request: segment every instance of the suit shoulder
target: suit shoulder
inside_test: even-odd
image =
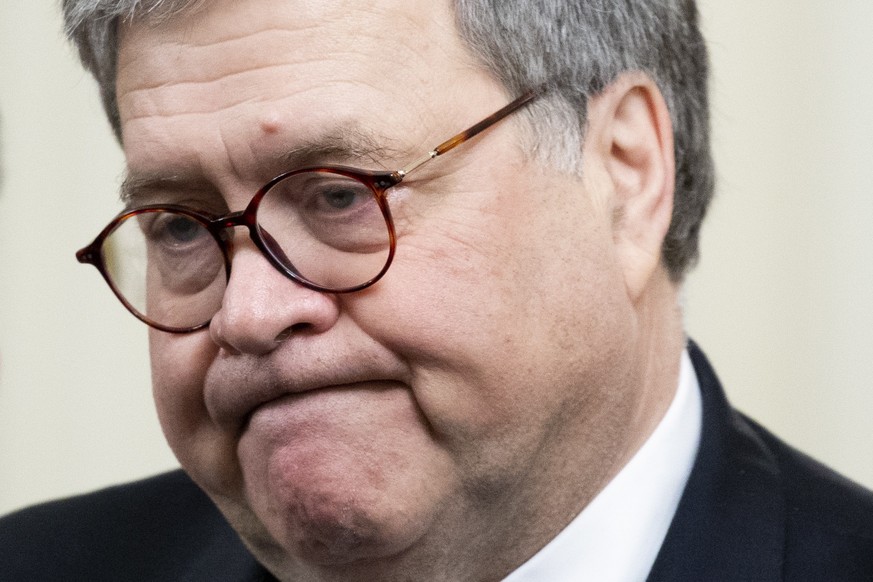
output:
[[[15,541],[6,537],[15,529],[15,538],[22,538],[23,532],[32,536],[46,535],[53,539],[58,537],[59,527],[62,531],[87,533],[94,536],[108,535],[115,536],[129,530],[136,531],[157,526],[166,521],[187,517],[197,520],[207,518],[212,509],[209,500],[182,471],[175,471],[132,483],[109,487],[95,492],[40,504],[13,513],[0,520],[0,540],[5,544]]]
[[[809,520],[849,535],[857,535],[873,539],[873,492],[840,474],[781,440],[755,422],[746,418],[746,420],[768,445],[775,456],[781,473],[789,518]]]
[[[748,421],[757,433],[766,441],[778,464],[785,503],[786,533],[786,573],[796,572],[801,579],[814,579],[818,572],[829,577],[824,579],[866,580],[873,576],[873,492],[843,476],[782,441],[752,421]],[[838,578],[833,578],[833,568],[842,569]],[[786,579],[796,579],[791,574]]]
[[[205,494],[180,470],[137,482],[27,508],[0,519],[0,579],[20,580],[119,580],[200,579],[187,574],[209,555],[222,555],[251,561],[236,535]]]

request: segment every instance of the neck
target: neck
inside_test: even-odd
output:
[[[639,326],[636,349],[638,356],[638,373],[637,384],[640,388],[629,421],[633,429],[629,433],[625,452],[622,456],[619,469],[624,466],[646,441],[663,418],[673,399],[678,385],[681,354],[685,347],[685,335],[683,330],[681,310],[679,306],[677,284],[673,283],[665,272],[659,272],[636,305]]]

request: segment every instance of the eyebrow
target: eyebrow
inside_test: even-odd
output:
[[[400,147],[395,140],[366,129],[355,123],[349,123],[335,126],[312,139],[302,141],[290,148],[261,160],[261,166],[271,168],[275,174],[319,164],[332,163],[370,163],[388,171],[384,165],[386,161],[398,162],[402,157],[410,155],[411,149]],[[134,208],[148,203],[149,195],[161,191],[216,191],[215,185],[199,172],[138,173],[127,171],[120,188],[120,198],[127,208]],[[273,175],[264,177],[265,184]]]

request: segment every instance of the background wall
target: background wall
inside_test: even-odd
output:
[[[705,229],[702,264],[686,286],[687,328],[713,359],[734,402],[787,439],[868,486],[873,486],[873,389],[873,196],[870,169],[873,159],[873,37],[873,4],[866,0],[841,0],[838,12],[824,0],[705,0],[700,3],[713,61],[714,140],[719,170],[718,196]],[[0,513],[28,504],[150,474],[176,465],[161,436],[151,402],[145,328],[120,308],[93,268],[77,265],[73,252],[89,241],[118,209],[115,194],[122,168],[121,156],[104,121],[93,82],[78,66],[61,36],[56,1],[0,3],[0,149],[3,183],[0,193]]]

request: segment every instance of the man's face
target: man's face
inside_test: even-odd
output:
[[[614,248],[612,200],[593,155],[586,158],[586,179],[557,175],[527,158],[521,148],[522,127],[517,115],[411,175],[390,197],[398,232],[397,255],[385,278],[365,291],[343,295],[322,294],[301,287],[275,270],[239,230],[228,291],[209,329],[186,335],[151,332],[154,392],[165,434],[184,468],[209,493],[260,558],[275,569],[301,576],[404,564],[430,565],[453,580],[452,568],[466,558],[494,570],[481,553],[509,551],[493,539],[512,540],[525,554],[580,508],[565,480],[603,481],[621,443],[631,381],[624,376],[634,320]],[[118,85],[124,147],[131,175],[163,184],[137,193],[137,202],[170,201],[220,213],[242,209],[261,185],[293,164],[342,164],[374,169],[397,169],[512,99],[473,60],[460,43],[447,2],[396,0],[365,1],[219,0],[196,12],[156,26],[138,24],[122,30]]]

